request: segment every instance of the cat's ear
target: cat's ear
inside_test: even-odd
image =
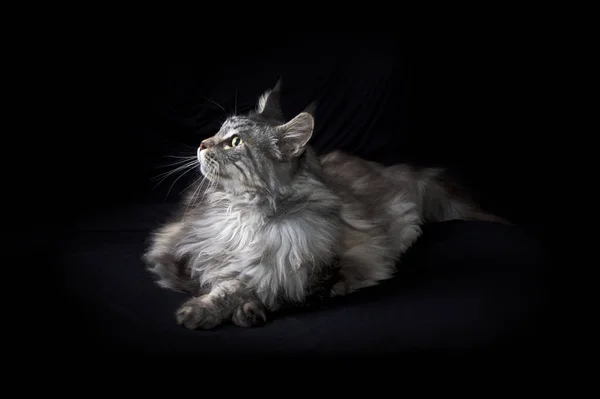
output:
[[[314,119],[312,115],[306,112],[302,112],[288,122],[276,128],[279,136],[279,145],[280,149],[284,155],[297,157],[303,153],[312,135],[314,128]]]
[[[266,91],[261,95],[258,101],[257,108],[257,113],[263,116],[268,119],[283,121],[284,117],[281,110],[280,101],[281,86],[282,80],[280,77],[277,82],[273,88]]]

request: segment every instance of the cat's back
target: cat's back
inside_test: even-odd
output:
[[[355,178],[366,177],[376,178],[381,177],[384,166],[378,163],[370,161],[354,155],[352,155],[342,151],[334,151],[324,155],[319,159],[324,171],[328,176],[337,178],[341,181],[349,181]]]
[[[320,160],[323,170],[330,183],[342,190],[350,189],[356,195],[380,196],[387,192],[389,187],[385,172],[386,168],[381,164],[339,151],[335,151],[322,156]]]
[[[324,172],[331,182],[350,188],[356,193],[369,193],[381,195],[385,193],[403,191],[414,191],[416,184],[439,173],[439,169],[429,168],[417,168],[408,164],[396,164],[388,166],[340,151],[334,151],[321,157],[320,161]]]

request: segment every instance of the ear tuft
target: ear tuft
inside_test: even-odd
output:
[[[280,98],[282,78],[279,78],[275,85],[272,89],[266,90],[260,97],[258,101],[257,108],[257,113],[263,116],[268,119],[272,119],[280,121],[284,120],[283,114],[281,110],[280,103]]]
[[[257,107],[257,112],[259,113],[263,113],[265,109],[267,101],[271,93],[271,89],[267,90],[259,97]]]
[[[313,101],[305,108],[303,112],[310,114],[313,118],[315,118],[317,109],[318,103],[317,101]]]

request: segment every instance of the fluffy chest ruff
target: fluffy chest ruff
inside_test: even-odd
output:
[[[222,202],[205,209],[197,216],[188,220],[184,223],[182,240],[178,244],[175,251],[176,258],[186,259],[192,278],[198,280],[202,287],[209,288],[221,281],[233,278],[240,279],[268,306],[274,306],[281,299],[294,302],[303,300],[312,275],[318,272],[318,268],[328,264],[333,258],[338,237],[338,226],[332,221],[327,223],[315,210],[305,207],[301,213],[289,212],[285,214],[269,214],[252,204]]]

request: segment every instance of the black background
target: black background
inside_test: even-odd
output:
[[[283,109],[289,119],[315,99],[319,101],[313,145],[321,153],[337,148],[384,163],[405,162],[448,167],[471,186],[488,209],[543,233],[544,160],[551,116],[543,113],[545,97],[552,87],[540,85],[543,71],[525,37],[490,30],[476,35],[440,31],[430,36],[406,36],[396,33],[287,33],[245,46],[233,45],[225,38],[213,37],[188,58],[160,47],[154,49],[104,45],[69,59],[60,72],[74,89],[53,98],[52,103],[64,102],[59,125],[51,137],[53,149],[49,165],[61,167],[50,183],[61,197],[66,213],[54,213],[74,220],[100,205],[173,201],[186,183],[185,177],[165,196],[174,179],[167,179],[156,188],[153,178],[166,170],[158,167],[174,160],[165,157],[193,154],[200,140],[214,133],[227,114],[253,108],[259,95],[281,76],[284,86]],[[222,105],[226,113],[207,98]]]
[[[40,139],[49,150],[36,155],[44,163],[44,179],[24,181],[21,191],[27,193],[48,192],[50,199],[40,206],[36,195],[26,196],[29,212],[40,227],[39,253],[61,256],[71,251],[68,240],[53,244],[62,234],[111,209],[177,202],[179,192],[192,181],[182,177],[170,190],[173,176],[156,187],[153,178],[166,170],[160,166],[173,161],[165,156],[193,155],[201,140],[215,133],[226,115],[255,107],[259,95],[282,77],[284,113],[289,119],[313,101],[319,101],[312,144],[320,154],[338,148],[381,163],[409,162],[423,166],[446,166],[470,188],[485,208],[522,226],[545,241],[552,227],[546,222],[548,153],[544,148],[555,115],[549,115],[546,103],[553,88],[543,77],[544,70],[529,38],[501,30],[466,32],[439,29],[418,36],[395,33],[288,33],[268,36],[268,40],[257,40],[262,36],[254,32],[245,44],[235,44],[226,36],[213,35],[196,48],[183,53],[161,46],[94,42],[81,52],[77,51],[37,69],[46,79],[42,97],[52,109],[51,132]],[[95,289],[102,290],[100,280]]]

